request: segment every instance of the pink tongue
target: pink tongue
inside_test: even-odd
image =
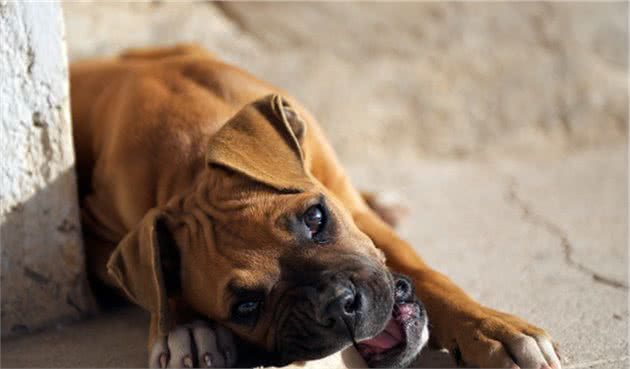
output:
[[[381,333],[374,337],[370,339],[363,341],[359,342],[359,344],[368,346],[372,349],[377,352],[382,352],[388,350],[392,348],[398,344],[403,341],[402,333],[400,325],[393,318],[388,321],[387,325]]]

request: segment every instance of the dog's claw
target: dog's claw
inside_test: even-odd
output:
[[[160,368],[166,368],[168,360],[168,355],[164,353],[162,354],[161,354],[159,358],[159,362]]]
[[[186,368],[192,368],[193,364],[192,358],[188,356],[186,356],[183,360],[183,366]]]
[[[207,353],[203,355],[203,360],[206,368],[211,368],[213,363],[212,362],[212,356],[208,353]]]

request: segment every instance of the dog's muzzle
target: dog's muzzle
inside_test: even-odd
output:
[[[394,308],[394,280],[386,268],[365,257],[355,257],[345,261],[341,266],[327,269],[311,270],[304,264],[299,276],[290,275],[284,280],[294,280],[296,283],[285,291],[277,316],[281,318],[276,322],[275,349],[281,358],[287,361],[319,359],[342,349],[354,343],[373,337],[385,329]]]

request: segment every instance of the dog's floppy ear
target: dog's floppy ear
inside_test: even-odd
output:
[[[126,294],[130,299],[150,312],[157,315],[159,334],[166,335],[171,327],[170,315],[168,305],[168,293],[178,289],[179,277],[179,254],[166,224],[167,220],[165,213],[157,209],[151,209],[145,216],[136,228],[128,234],[118,245],[112,254],[107,265],[108,272],[115,282]]]
[[[219,165],[235,171],[259,182],[281,191],[302,191],[311,186],[312,182],[305,168],[304,159],[301,143],[306,133],[306,124],[291,105],[282,97],[274,94],[255,101],[242,109],[232,118],[211,138],[206,158],[208,165]]]
[[[294,107],[290,105],[286,99],[282,98],[282,96],[274,94],[268,96],[257,103],[260,109],[264,111],[266,109],[270,106],[273,114],[274,114],[276,119],[280,119],[288,125],[298,142],[301,144],[306,133],[307,126],[301,117],[294,108]]]

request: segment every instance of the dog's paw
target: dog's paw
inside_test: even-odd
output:
[[[487,309],[487,316],[480,319],[472,319],[463,323],[456,337],[457,345],[455,355],[457,360],[464,364],[482,367],[503,368],[561,369],[561,364],[557,349],[549,336],[545,331],[511,315]]]
[[[177,326],[165,337],[159,337],[154,343],[149,356],[149,367],[154,368],[216,368],[233,367],[236,362],[236,349],[232,333],[223,327],[218,326],[214,328],[202,321],[197,321],[192,324]]]

